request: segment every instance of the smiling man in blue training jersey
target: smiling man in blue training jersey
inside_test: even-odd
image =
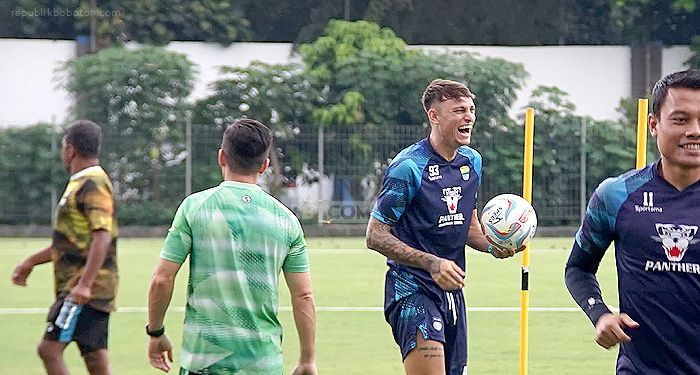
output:
[[[467,332],[465,304],[462,289],[465,277],[465,243],[477,250],[490,253],[498,258],[511,257],[516,251],[512,249],[503,249],[490,246],[483,233],[477,217],[476,197],[481,178],[482,159],[479,153],[468,146],[476,119],[474,96],[466,86],[458,82],[439,79],[431,82],[422,95],[423,106],[431,126],[430,136],[406,148],[395,157],[386,171],[383,186],[372,212],[367,231],[367,247],[387,256],[389,269],[386,275],[385,296],[385,317],[401,350],[406,375],[461,375],[466,373],[467,357]]]
[[[671,74],[658,81],[653,90],[653,112],[649,117],[649,126],[661,156],[659,160],[639,170],[634,170],[601,183],[591,198],[585,218],[577,234],[566,268],[566,284],[571,294],[595,326],[597,343],[607,349],[621,342],[616,369],[618,375],[647,375],[651,374],[680,375],[700,375],[700,237],[697,232],[700,225],[700,71],[689,70]],[[613,314],[604,302],[595,275],[603,255],[614,241],[618,281],[620,314]]]

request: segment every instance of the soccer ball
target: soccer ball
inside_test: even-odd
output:
[[[528,201],[518,195],[510,194],[502,194],[494,197],[486,203],[481,216],[481,223],[482,229],[488,241],[493,244],[504,248],[513,249],[517,249],[528,243],[534,235],[537,227],[537,219],[535,211]]]

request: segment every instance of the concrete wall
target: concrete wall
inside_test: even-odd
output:
[[[690,49],[686,46],[674,46],[672,47],[664,48],[662,54],[662,76],[676,71],[683,70],[688,68],[684,63],[689,60],[692,55]]]
[[[631,75],[630,68],[630,48],[625,46],[557,46],[535,47],[475,47],[471,46],[457,47],[450,46],[450,50],[461,50],[487,57],[497,57],[522,64],[529,75],[512,108],[512,113],[522,112],[533,90],[538,86],[555,86],[570,94],[570,99],[576,105],[577,114],[586,114],[598,119],[611,119],[617,117],[616,108],[620,98],[629,96]]]
[[[0,126],[7,125],[21,125],[30,124],[42,121],[49,122],[54,117],[58,120],[63,119],[70,106],[70,99],[66,91],[58,87],[55,70],[64,62],[75,56],[75,42],[69,41],[0,39]]]
[[[511,112],[515,114],[522,111],[533,89],[540,85],[556,86],[570,94],[570,98],[576,105],[578,114],[586,114],[598,119],[617,118],[616,108],[620,98],[630,96],[630,48],[626,46],[558,46],[536,47],[442,46],[414,46],[436,51],[461,50],[485,56],[498,57],[523,64],[529,75],[525,86],[520,92]],[[52,120],[63,121],[67,116],[72,100],[58,84],[55,69],[75,55],[75,43],[70,41],[0,39],[0,125],[23,125]],[[207,96],[210,91],[209,85],[219,77],[219,66],[247,66],[251,61],[256,60],[272,63],[300,62],[299,56],[292,53],[292,45],[287,43],[235,43],[228,47],[196,42],[174,42],[166,46],[168,50],[185,54],[197,65],[198,77],[191,99],[196,100]],[[668,47],[663,50],[662,74],[683,69],[683,64],[691,55],[686,46]]]
[[[197,65],[199,74],[192,95],[195,100],[203,98],[212,93],[208,85],[220,78],[219,70],[221,66],[229,66],[244,67],[256,60],[271,64],[282,64],[292,62],[301,62],[300,56],[292,54],[292,45],[288,43],[235,43],[226,48],[216,44],[189,42],[172,42],[165,49],[187,55],[189,59]]]
[[[75,56],[75,43],[71,41],[0,39],[0,116],[0,126],[13,125],[27,125],[42,121],[51,121],[53,117],[58,121],[64,121],[70,109],[72,99],[60,85],[55,69]],[[212,44],[193,42],[172,42],[165,49],[184,54],[197,66],[198,76],[190,99],[194,101],[205,97],[212,91],[207,87],[219,77],[219,67],[223,65],[244,67],[254,60],[259,60],[268,63],[286,63],[300,60],[299,56],[291,56],[292,45],[288,43],[235,43],[228,47]],[[137,48],[138,44],[129,44],[126,48]]]

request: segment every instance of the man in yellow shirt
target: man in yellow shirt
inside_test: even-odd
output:
[[[49,310],[46,332],[37,350],[49,375],[69,374],[63,359],[63,351],[70,342],[76,341],[90,374],[109,374],[107,343],[109,314],[113,310],[118,281],[116,252],[117,230],[113,189],[108,176],[100,166],[98,157],[101,139],[101,127],[90,121],[82,120],[74,123],[67,129],[62,141],[62,158],[64,166],[71,177],[57,207],[52,242],[48,247],[28,257],[15,268],[11,279],[14,284],[24,286],[27,278],[35,265],[53,262],[56,300]]]

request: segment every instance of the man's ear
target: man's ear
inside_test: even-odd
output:
[[[427,112],[427,116],[430,122],[433,123],[439,123],[438,113],[437,112],[435,108],[429,108]]]
[[[265,172],[269,166],[270,164],[270,160],[271,159],[267,158],[265,160],[258,171],[259,174],[261,174]]]
[[[77,149],[71,144],[70,143],[66,143],[64,147],[65,147],[65,154],[68,159],[69,160],[73,159],[77,153]]]
[[[656,137],[658,133],[659,120],[657,118],[654,114],[649,114],[648,119],[649,130],[652,137],[656,138]]]
[[[220,167],[227,167],[227,163],[226,156],[222,148],[218,150],[217,159],[218,163]]]

